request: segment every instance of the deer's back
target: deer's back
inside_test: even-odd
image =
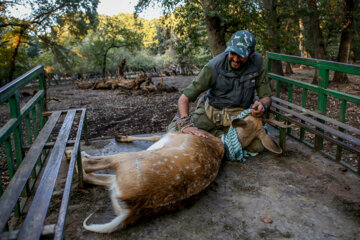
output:
[[[221,140],[212,136],[208,138],[204,138],[186,134],[169,133],[156,143],[153,148],[143,151],[135,153],[131,153],[130,158],[118,162],[117,173],[117,182],[121,195],[120,199],[132,203],[136,203],[138,208],[140,203],[142,208],[154,209],[165,206],[169,206],[198,193],[207,187],[215,178],[218,172],[221,161],[224,154],[224,149]]]

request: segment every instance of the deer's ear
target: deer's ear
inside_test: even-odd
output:
[[[248,124],[247,123],[244,119],[238,118],[237,119],[233,119],[231,125],[232,123],[232,127],[235,128],[240,127],[244,127]]]
[[[282,153],[282,150],[278,144],[274,141],[273,141],[271,137],[264,132],[266,131],[261,131],[258,137],[261,141],[265,148],[274,153],[278,154]]]

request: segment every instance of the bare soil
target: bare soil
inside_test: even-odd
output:
[[[73,239],[224,239],[358,239],[360,235],[360,181],[359,177],[304,146],[300,146],[295,140],[288,139],[288,147],[286,155],[282,157],[266,152],[248,160],[245,164],[234,162],[224,162],[214,183],[181,210],[144,220],[136,225],[109,235],[87,232],[82,227],[82,222],[90,213],[95,212],[94,216],[90,219],[90,223],[106,223],[114,217],[107,189],[91,186],[83,190],[77,190],[75,182],[70,204],[66,228],[66,238]],[[189,84],[194,77],[166,77],[163,81],[170,86],[177,86],[179,92],[167,93],[124,92],[117,90],[81,90],[73,86],[50,88],[49,95],[57,98],[61,101],[50,101],[48,107],[52,110],[80,107],[86,107],[88,111],[89,133],[91,138],[109,136],[156,133],[165,131],[168,124],[176,113],[177,100],[183,88]],[[82,149],[93,155],[104,155],[119,151],[119,147],[124,151],[138,151],[137,144],[121,146],[112,139],[100,141],[93,141],[91,147]],[[355,95],[360,95],[360,81],[356,79],[350,84],[332,84],[330,88]],[[359,109],[350,107],[347,122],[351,125],[359,128]],[[304,70],[292,76],[307,81],[312,78],[312,70]],[[308,99],[309,107],[317,105],[317,96],[313,96]],[[49,217],[48,221],[53,222],[57,208],[56,204],[51,209],[53,213]],[[335,116],[340,111],[330,106],[328,115]],[[301,93],[295,89],[294,102],[301,98]],[[272,134],[274,138],[278,137],[276,130]],[[152,79],[156,82],[160,79]]]
[[[49,100],[48,105],[48,110],[57,110],[83,107],[87,109],[88,131],[90,138],[97,138],[107,136],[142,134],[164,132],[167,126],[175,115],[177,111],[177,100],[181,94],[181,90],[190,83],[193,77],[164,77],[164,83],[178,89],[178,91],[172,92],[148,92],[140,90],[127,91],[118,89],[112,90],[103,90],[81,89],[77,88],[75,84],[71,85],[50,87],[48,91],[48,96]],[[152,78],[155,85],[160,81],[160,78]]]
[[[70,239],[226,239],[360,239],[360,182],[359,177],[322,157],[317,153],[289,139],[287,154],[283,157],[266,152],[248,160],[245,164],[234,162],[224,162],[216,181],[199,196],[181,210],[148,219],[130,228],[108,235],[91,233],[83,229],[82,222],[91,212],[97,212],[89,223],[104,223],[110,221],[113,217],[110,200],[106,189],[92,186],[78,191],[75,179],[68,212],[65,238]],[[118,143],[112,140],[95,141],[96,138],[165,132],[166,127],[177,112],[177,101],[182,91],[194,77],[172,76],[163,78],[165,84],[179,88],[176,92],[149,93],[140,91],[104,90],[92,90],[78,89],[75,84],[70,85],[52,86],[48,89],[48,111],[83,107],[87,109],[88,129],[89,137],[93,139],[92,148],[99,149],[97,153],[90,150],[90,154],[108,154],[116,150],[108,150]],[[360,79],[354,76],[350,84],[330,84],[329,88],[360,96]],[[59,188],[55,193],[47,221],[53,224],[60,205],[61,192]],[[360,128],[360,110],[358,106],[350,106],[347,122],[355,127]],[[299,70],[291,77],[310,82],[313,73],[311,69]],[[309,98],[309,106],[317,105],[317,97]],[[126,145],[126,151],[137,150],[131,145]],[[329,114],[339,113],[330,106]],[[59,178],[58,187],[62,186],[64,178]],[[161,78],[152,78],[155,85]],[[2,170],[6,171],[4,162],[1,162]],[[296,92],[294,103],[300,98]],[[273,137],[277,138],[277,133],[273,132]],[[5,122],[2,116],[1,123]]]
[[[84,189],[79,190],[75,179],[70,201],[65,229],[65,239],[140,239],[177,239],[181,240],[194,239],[208,240],[227,239],[319,239],[354,240],[360,238],[360,177],[351,172],[347,171],[313,151],[289,139],[286,156],[276,155],[270,152],[264,152],[255,157],[248,158],[245,163],[224,161],[218,175],[212,184],[199,195],[189,200],[187,204],[182,209],[145,219],[133,226],[108,234],[102,234],[86,231],[82,226],[83,220],[93,212],[94,214],[87,223],[107,223],[114,218],[108,190],[99,186],[88,186]],[[135,142],[131,144],[117,144],[114,139],[91,142],[90,146],[83,146],[83,150],[92,155],[104,155],[126,151],[139,151],[152,143]],[[47,222],[55,223],[61,196],[61,189],[55,193]],[[271,135],[277,139],[277,133],[271,129]],[[65,183],[60,180],[56,186],[60,188]]]

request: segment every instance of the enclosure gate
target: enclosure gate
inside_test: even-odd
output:
[[[44,126],[46,119],[43,115],[43,113],[46,109],[45,94],[46,94],[45,73],[43,66],[39,65],[33,69],[1,88],[0,89],[0,104],[8,104],[10,118],[4,126],[0,130],[0,148],[5,151],[6,159],[8,170],[6,175],[0,168],[0,174],[1,178],[0,183],[0,198],[3,193],[4,182],[9,182],[13,177],[17,167],[19,166],[23,159],[24,155],[24,150],[27,146],[31,145],[33,140],[37,137],[40,129]],[[38,163],[32,174],[31,178],[28,182],[27,186],[23,192],[21,200],[18,203],[14,210],[15,216],[19,216],[22,211],[30,191],[32,188],[39,173],[45,157],[45,151],[43,156],[38,159]],[[20,105],[20,90],[31,82],[35,82],[37,79],[39,89],[35,95],[21,108]],[[13,153],[15,153],[15,162],[14,159]],[[0,153],[2,159],[4,155]]]
[[[266,70],[268,78],[276,80],[276,97],[280,98],[281,92],[280,83],[287,83],[287,101],[291,103],[293,102],[293,89],[295,85],[302,90],[301,97],[301,106],[306,109],[307,105],[307,100],[310,92],[316,93],[318,95],[317,100],[317,111],[323,115],[326,115],[328,95],[340,101],[340,112],[339,121],[345,124],[348,103],[351,103],[358,107],[360,106],[360,97],[329,89],[328,90],[329,80],[329,70],[356,75],[360,75],[360,66],[330,61],[293,56],[269,52],[266,52]],[[271,72],[271,60],[276,60],[313,67],[319,71],[319,82],[318,86],[301,81],[278,75]],[[342,160],[343,148],[338,145],[336,149],[336,153],[332,154],[324,150],[323,141],[325,139],[320,136],[316,135],[313,144],[305,140],[306,128],[301,128],[299,134],[294,134],[289,128],[288,134],[305,144],[315,149],[320,151],[329,157],[343,164],[353,170],[359,173],[360,171],[360,158],[358,155],[358,167],[351,166]],[[344,132],[344,128],[340,128],[337,130]],[[344,140],[339,138],[339,142]],[[318,129],[319,131],[323,131],[323,129]]]

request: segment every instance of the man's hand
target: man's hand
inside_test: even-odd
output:
[[[254,117],[260,117],[264,114],[265,110],[264,107],[261,102],[257,101],[256,100],[252,106],[251,105],[252,110],[251,115]]]
[[[192,126],[191,126],[184,128],[182,131],[182,133],[195,135],[198,136],[206,138],[208,138],[208,137],[203,130],[197,129],[199,128]]]

